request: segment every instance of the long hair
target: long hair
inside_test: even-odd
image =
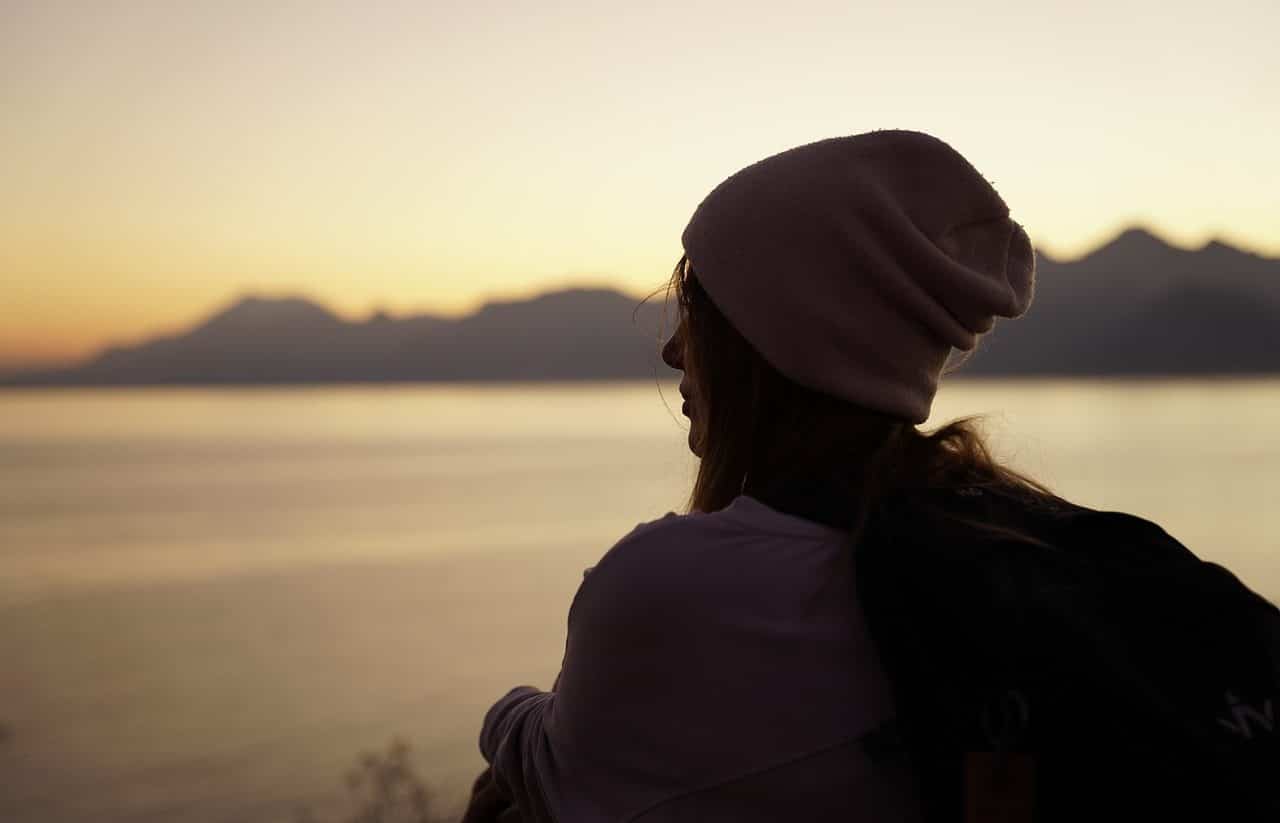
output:
[[[844,481],[853,513],[851,535],[856,542],[876,506],[890,493],[899,490],[972,487],[998,489],[1029,500],[1060,501],[1045,485],[997,462],[978,428],[978,416],[956,419],[928,433],[908,422],[796,384],[772,367],[728,321],[701,286],[686,255],[681,257],[674,268],[666,293],[675,292],[680,321],[685,323],[684,367],[700,394],[701,459],[686,510],[710,513],[726,506],[737,496],[798,472],[837,473]],[[973,530],[1036,543],[1041,541],[1014,528],[955,517]]]

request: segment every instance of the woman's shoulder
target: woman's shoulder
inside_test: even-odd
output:
[[[643,645],[653,638],[667,635],[705,601],[705,592],[713,576],[707,570],[716,564],[707,562],[708,548],[721,542],[719,518],[709,514],[669,512],[659,518],[639,523],[611,546],[593,567],[588,569],[570,607],[569,619],[571,630],[579,633],[579,645],[584,625],[592,627],[592,636],[612,638],[610,644],[623,637],[633,645]]]
[[[665,605],[681,611],[691,604],[718,600],[721,604],[765,597],[785,579],[801,585],[811,576],[830,573],[844,550],[844,532],[773,510],[750,497],[742,496],[716,512],[671,513],[638,524],[615,543],[587,573],[579,596],[645,603],[645,609]]]
[[[675,542],[704,537],[714,531],[715,523],[708,523],[709,515],[702,513],[679,513],[670,511],[657,518],[639,522],[611,546],[602,559],[601,563],[635,555],[650,556],[654,552],[670,546]]]
[[[660,517],[638,523],[611,546],[592,572],[611,567],[625,567],[632,572],[647,567],[660,567],[669,571],[673,562],[686,560],[712,546],[720,544],[736,529],[736,523],[723,511],[710,513],[698,512],[684,513],[668,512]]]
[[[740,495],[724,508],[714,512],[668,513],[656,519],[639,523],[613,545],[606,556],[637,556],[646,559],[676,555],[686,559],[708,551],[729,550],[739,553],[745,543],[771,543],[782,540],[794,545],[795,541],[840,539],[845,531],[775,509],[749,495]]]

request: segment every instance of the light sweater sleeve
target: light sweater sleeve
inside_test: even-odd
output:
[[[480,737],[480,751],[492,767],[496,781],[514,798],[522,813],[533,820],[625,820],[639,810],[685,787],[680,763],[656,772],[652,766],[670,757],[672,688],[671,673],[679,670],[689,651],[678,629],[680,586],[672,584],[659,556],[675,535],[658,533],[647,523],[618,542],[584,578],[570,609],[565,657],[553,691],[542,691],[530,686],[517,687],[498,700],[486,714]]]
[[[549,705],[556,695],[530,686],[519,686],[510,691],[493,705],[484,718],[480,739],[481,754],[490,763],[499,786],[512,798],[526,820],[540,822],[554,820],[543,787],[555,783],[554,761],[545,732],[544,723]]]

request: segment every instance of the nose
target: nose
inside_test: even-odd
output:
[[[683,321],[664,345],[662,351],[662,360],[673,369],[684,371],[683,358]]]

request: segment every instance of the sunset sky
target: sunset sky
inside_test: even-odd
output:
[[[57,360],[187,325],[245,292],[308,295],[354,318],[373,310],[463,312],[490,296],[515,296],[566,284],[611,284],[639,294],[660,285],[680,253],[679,232],[704,193],[733,170],[776,151],[824,137],[885,128],[923,129],[951,143],[994,183],[1042,251],[1061,258],[1080,254],[1130,224],[1141,223],[1179,245],[1194,248],[1215,237],[1267,255],[1280,255],[1280,48],[1280,4],[1272,0],[1201,2],[954,3],[810,2],[359,2],[0,0],[0,365]]]

